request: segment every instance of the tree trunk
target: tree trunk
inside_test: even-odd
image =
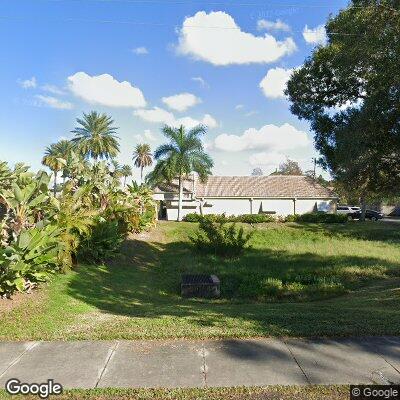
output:
[[[182,207],[183,191],[183,187],[182,176],[179,176],[179,193],[178,210],[178,221],[182,221]]]
[[[124,189],[126,186],[126,181],[127,177],[125,175],[124,177],[124,184],[123,182]]]
[[[53,191],[54,197],[56,197],[57,187],[57,171],[54,171],[54,176]]]
[[[366,207],[366,203],[364,195],[362,195],[360,199],[361,207],[361,212],[360,221],[365,221]]]

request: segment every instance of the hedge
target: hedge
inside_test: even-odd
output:
[[[252,224],[274,222],[293,222],[316,223],[343,223],[347,222],[347,215],[339,214],[331,214],[323,212],[315,212],[313,213],[308,213],[300,215],[289,215],[285,217],[276,217],[266,214],[245,214],[237,216],[232,215],[227,217],[225,214],[208,214],[203,216],[195,213],[189,213],[182,219],[187,222],[199,222],[204,219],[214,222],[239,222]]]

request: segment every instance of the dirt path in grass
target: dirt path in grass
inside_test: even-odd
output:
[[[0,316],[5,314],[27,303],[38,302],[44,301],[44,299],[46,296],[45,291],[46,293],[46,288],[40,288],[34,290],[30,293],[23,293],[17,292],[12,295],[10,299],[0,299]]]

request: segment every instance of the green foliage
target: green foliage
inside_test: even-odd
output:
[[[283,222],[296,222],[298,218],[299,215],[297,214],[290,214],[285,217],[284,216]]]
[[[188,213],[190,214],[186,214],[183,219],[186,222],[199,222],[202,216],[196,213]]]
[[[237,257],[242,254],[252,235],[252,233],[245,233],[243,227],[238,228],[233,224],[228,224],[225,222],[214,223],[209,219],[203,218],[200,222],[199,229],[196,236],[190,238],[197,250],[201,252],[214,254],[223,257],[232,258]]]
[[[22,291],[32,282],[46,281],[50,275],[59,269],[59,254],[62,250],[64,246],[60,242],[60,231],[56,226],[48,225],[27,230],[20,234],[17,240],[12,244],[4,249],[0,254],[0,294],[10,294],[15,290]]]
[[[224,214],[209,214],[202,216],[196,213],[192,213],[188,214],[184,217],[184,221],[189,222],[200,222],[204,220],[212,222],[226,223],[227,222],[237,222],[253,224],[275,222],[297,222],[320,223],[344,223],[348,221],[347,216],[342,214],[333,214],[322,212],[315,212],[313,213],[309,213],[298,215],[288,215],[285,217],[275,217],[268,214],[247,214],[236,216],[227,216]]]
[[[303,175],[303,171],[302,170],[297,162],[293,160],[287,159],[287,160],[279,165],[279,169],[269,175],[294,175],[298,176],[299,175]]]
[[[138,144],[135,148],[135,149],[133,153],[133,157],[134,165],[139,168],[140,168],[141,172],[141,180],[143,183],[143,169],[146,167],[151,166],[153,162],[151,150],[150,145],[146,144]]]
[[[275,218],[273,216],[266,214],[245,214],[237,217],[236,217],[235,221],[238,222],[248,223],[253,224],[262,223],[275,222]]]
[[[132,184],[127,186],[127,191],[126,204],[130,207],[129,212],[124,215],[124,220],[127,226],[127,231],[137,233],[155,227],[157,215],[156,204],[152,197],[152,190],[145,184],[138,185],[136,182],[132,182]]]
[[[93,262],[103,262],[115,257],[118,253],[124,238],[120,231],[118,221],[111,221],[100,219],[92,229],[90,235],[81,241],[78,253],[78,257],[84,261]]]
[[[337,180],[344,184],[347,190],[358,197],[396,195],[400,170],[400,134],[399,115],[400,87],[398,79],[398,67],[400,63],[400,16],[398,0],[352,0],[349,5],[327,21],[326,27],[328,40],[327,46],[317,46],[311,57],[307,58],[301,67],[294,71],[287,85],[287,94],[291,102],[291,111],[301,119],[306,119],[310,124],[315,134],[315,141],[317,149],[322,155],[320,162],[331,174]]]
[[[78,152],[85,156],[90,157],[97,161],[99,159],[105,158],[106,159],[114,157],[119,153],[119,145],[118,138],[116,135],[117,128],[113,126],[114,122],[111,117],[105,114],[101,114],[95,111],[93,111],[87,114],[83,113],[83,118],[77,118],[78,126],[71,132],[76,134],[72,140]]]
[[[98,158],[110,158],[117,154],[119,146],[111,118],[94,112],[84,115],[83,119],[78,121],[80,126],[73,131],[76,135],[72,142],[64,140],[51,145],[46,149],[43,163],[54,172],[54,181],[53,194],[49,191],[50,176],[42,170],[35,174],[22,164],[17,164],[12,171],[5,162],[0,162],[0,293],[9,295],[16,290],[29,289],[31,284],[47,278],[49,272],[64,271],[76,265],[78,255],[83,259],[93,261],[103,261],[115,255],[128,232],[139,232],[155,225],[156,217],[156,206],[152,198],[152,191],[144,185],[140,186],[134,184],[126,191],[122,190],[120,179],[131,174],[131,166],[120,167],[116,160],[98,162]],[[62,171],[63,184],[56,185],[57,174]],[[90,162],[89,156],[95,160]],[[33,248],[28,246],[31,241]],[[50,233],[50,227],[55,230]]]
[[[154,154],[157,163],[153,171],[147,177],[148,182],[152,185],[166,182],[171,183],[174,179],[178,179],[179,191],[178,214],[178,221],[182,220],[183,181],[192,173],[197,173],[200,181],[205,182],[210,174],[213,166],[213,161],[209,155],[204,152],[203,144],[200,136],[206,134],[206,129],[202,124],[186,132],[184,125],[177,128],[173,128],[165,125],[162,132],[169,142],[158,147]]]
[[[333,214],[322,212],[317,212],[313,213],[305,213],[307,214],[288,216],[287,218],[287,222],[293,222],[289,220],[291,219],[295,222],[318,223],[344,223],[348,221],[347,215],[343,214]]]

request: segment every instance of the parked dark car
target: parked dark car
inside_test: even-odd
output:
[[[370,220],[372,221],[376,221],[382,219],[384,215],[383,214],[376,211],[370,210],[366,210],[365,217],[365,218]],[[360,211],[352,214],[351,213],[351,218],[355,219],[359,219],[361,216],[361,211]]]

